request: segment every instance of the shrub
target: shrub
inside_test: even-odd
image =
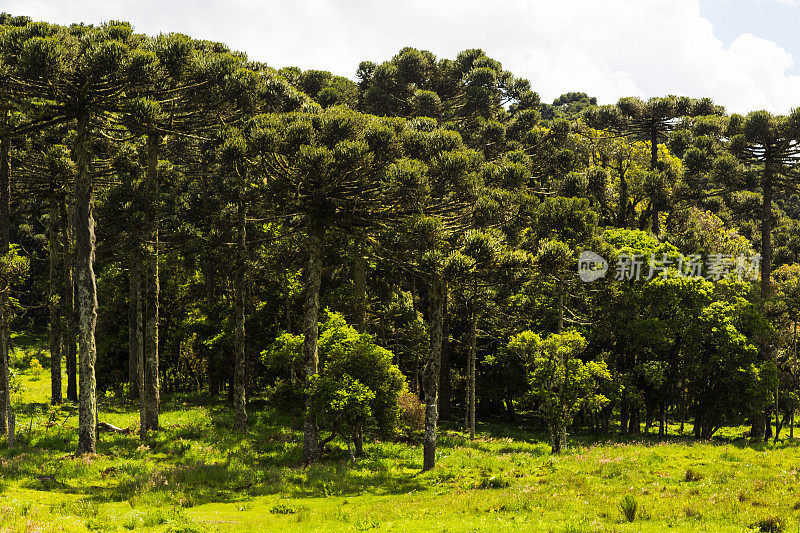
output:
[[[501,475],[489,476],[485,474],[480,478],[480,480],[475,484],[475,488],[480,489],[496,489],[509,487],[510,483],[508,479]]]
[[[29,370],[33,373],[38,374],[45,370],[44,369],[44,368],[36,357],[33,357],[30,362],[29,365]]]
[[[704,476],[699,472],[691,468],[688,468],[685,473],[684,478],[685,482],[693,482],[701,480]]]
[[[619,507],[621,513],[627,522],[632,522],[635,520],[638,508],[638,503],[635,497],[631,495],[625,495],[620,502]]]
[[[702,519],[702,513],[699,511],[690,506],[686,506],[685,508],[684,506],[684,513],[687,518],[691,518],[699,520]]]
[[[759,531],[763,533],[780,533],[784,531],[786,526],[785,521],[781,516],[771,516],[763,518],[754,524],[753,527],[758,528]]]
[[[359,332],[347,324],[342,315],[326,311],[326,318],[321,325],[319,341],[319,376],[308,390],[304,391],[286,381],[286,376],[277,382],[270,395],[271,404],[278,406],[302,405],[306,394],[311,393],[318,419],[326,428],[355,433],[354,437],[361,440],[366,425],[376,426],[382,435],[391,435],[396,429],[399,413],[398,396],[405,387],[405,378],[397,366],[392,363],[393,354],[375,343],[373,337],[368,334]],[[303,337],[299,335],[282,334],[262,355],[262,361],[267,368],[277,372],[281,369],[302,368],[302,353]]]
[[[406,438],[411,439],[417,434],[424,430],[425,412],[425,407],[420,401],[417,395],[407,391],[403,391],[398,397],[399,417],[398,428],[401,435]]]
[[[270,509],[270,513],[273,514],[285,515],[290,514],[297,514],[298,510],[290,506],[281,503],[274,506]]]

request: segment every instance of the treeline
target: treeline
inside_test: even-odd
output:
[[[49,331],[53,403],[79,402],[79,454],[96,450],[97,394],[109,392],[141,399],[141,436],[158,429],[159,401],[162,391],[227,392],[238,432],[248,429],[247,398],[261,395],[304,428],[303,460],[317,461],[325,443],[339,436],[359,454],[366,434],[390,435],[424,408],[424,469],[434,467],[438,417],[462,420],[473,436],[476,418],[533,415],[550,433],[554,452],[561,450],[569,425],[632,433],[692,422],[695,436],[708,439],[722,426],[750,422],[752,438],[776,438],[797,410],[797,323],[800,312],[800,113],[729,115],[710,100],[670,96],[601,106],[585,93],[566,93],[549,105],[541,102],[531,85],[476,48],[448,60],[408,47],[383,63],[359,64],[356,82],[323,71],[268,67],[222,45],[175,34],[140,36],[125,22],[63,27],[2,14],[0,21],[0,298],[0,432],[13,432],[9,354],[10,329]],[[583,282],[577,258],[592,250],[608,261],[605,278]],[[760,278],[751,276],[760,253]]]

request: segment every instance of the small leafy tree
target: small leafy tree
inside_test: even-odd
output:
[[[539,401],[539,408],[548,428],[553,454],[559,454],[566,442],[566,428],[580,407],[598,409],[605,405],[609,400],[597,391],[598,381],[609,380],[611,376],[604,361],[583,362],[579,356],[586,346],[586,341],[581,334],[573,330],[558,334],[553,334],[543,340],[536,354],[532,371],[530,375],[533,396]],[[536,342],[536,337],[529,337],[531,342]]]
[[[395,429],[399,414],[398,397],[405,388],[405,378],[396,365],[392,363],[393,353],[375,344],[372,335],[359,332],[347,323],[341,314],[327,312],[327,316],[321,327],[319,345],[320,365],[323,370],[309,382],[303,393],[308,400],[308,409],[315,415],[317,424],[332,432],[317,444],[322,445],[341,435],[350,447],[351,441],[355,447],[355,455],[362,455],[364,434],[369,425],[374,425],[382,435],[391,434]],[[264,363],[271,368],[298,366],[302,363],[303,335],[282,334],[262,356]],[[279,396],[277,404],[286,404],[280,400],[295,397],[296,388],[284,383],[275,389]]]
[[[328,375],[317,374],[311,379],[308,391],[310,398],[310,407],[316,414],[318,422],[330,426],[332,433],[326,440],[330,440],[338,434],[353,436],[353,440],[356,444],[356,455],[362,455],[363,430],[372,415],[371,403],[375,400],[375,392],[359,381],[346,374],[339,379]],[[349,454],[354,457],[350,438],[346,438]]]
[[[12,296],[12,288],[18,286],[23,283],[28,274],[30,263],[29,259],[21,254],[18,246],[14,245],[10,245],[8,252],[4,255],[0,255],[0,295],[4,296],[8,303],[7,314],[4,315],[4,319],[9,320],[13,317],[15,313],[21,309],[18,300]]]

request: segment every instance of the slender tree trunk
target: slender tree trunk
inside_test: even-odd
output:
[[[469,423],[470,439],[474,439],[475,433],[475,411],[476,407],[475,403],[476,387],[476,361],[477,327],[479,316],[477,309],[475,309],[472,314],[470,326],[469,363],[469,382],[468,386],[469,392]]]
[[[140,398],[139,370],[143,364],[143,324],[141,266],[141,257],[137,246],[136,250],[132,250],[130,254],[129,289],[129,374],[130,394],[132,398]]]
[[[68,207],[66,195],[62,195],[60,211],[63,233],[64,264],[63,265],[64,275],[62,303],[62,313],[64,326],[63,345],[64,356],[66,361],[67,385],[67,400],[71,402],[78,402],[77,372],[77,341],[75,283],[74,276],[75,249],[74,236],[74,211]]]
[[[284,303],[285,325],[285,331],[288,333],[292,333],[291,307],[292,307],[291,296],[291,288],[289,278],[289,271],[287,270],[285,274],[285,290]]]
[[[652,172],[656,172],[658,161],[658,133],[654,130],[651,135],[651,157],[650,168]],[[657,237],[660,233],[660,222],[659,211],[653,198],[651,198],[652,228],[652,232]]]
[[[285,285],[284,308],[286,326],[285,331],[290,334],[292,333],[291,308],[291,289],[289,279],[289,271],[287,270],[285,274]],[[300,406],[293,404],[291,410],[291,428],[298,428],[298,417],[300,410]],[[293,390],[294,390],[297,384],[297,368],[293,359],[290,363],[290,383]]]
[[[465,394],[464,401],[464,424],[463,422],[464,431],[468,431],[470,426],[470,414],[471,410],[470,391],[470,378],[472,371],[471,364],[472,366],[472,360],[469,353],[467,355],[466,382]]]
[[[640,424],[640,420],[641,414],[640,409],[636,406],[631,406],[631,412],[629,428],[629,434],[639,434],[641,430]]]
[[[698,439],[702,438],[702,430],[704,423],[704,414],[701,407],[699,401],[695,409],[695,414],[693,422],[693,428],[694,438]]]
[[[451,415],[451,400],[452,388],[450,378],[450,362],[451,346],[449,341],[451,322],[449,315],[449,300],[448,291],[445,291],[443,296],[444,300],[443,305],[443,335],[441,353],[441,361],[439,390],[438,399],[439,403],[438,408],[439,416],[444,419],[448,419]]]
[[[237,202],[238,234],[237,243],[237,255],[238,263],[235,276],[235,312],[236,316],[235,347],[236,352],[234,374],[234,398],[235,416],[234,429],[238,431],[246,431],[248,427],[248,419],[246,409],[246,393],[245,389],[246,375],[246,349],[245,326],[245,305],[247,257],[246,228],[246,206],[244,196],[243,183],[239,191]]]
[[[765,427],[764,442],[768,442],[772,438],[773,434],[772,423],[772,409],[767,409],[764,414],[765,422]]]
[[[771,292],[771,284],[770,279],[771,273],[772,251],[771,233],[772,229],[772,211],[773,197],[771,168],[768,162],[764,165],[764,171],[762,179],[762,194],[763,198],[761,222],[762,237],[761,250],[760,288],[762,303],[764,307]],[[763,410],[757,410],[753,415],[750,435],[752,439],[763,439],[767,434],[768,421]],[[761,341],[761,356],[765,361],[769,356],[769,347],[767,341]]]
[[[159,301],[160,291],[159,268],[159,215],[157,207],[153,212],[153,220],[151,224],[148,251],[146,277],[147,305],[145,336],[144,363],[143,367],[144,379],[143,387],[140,391],[141,400],[140,408],[143,412],[143,424],[140,429],[143,438],[149,430],[155,431],[159,429],[159,403],[160,399],[159,380]],[[159,193],[158,178],[158,151],[161,137],[155,133],[150,133],[147,138],[147,159],[146,176],[152,194],[150,200],[153,204],[157,206]]]
[[[555,455],[559,455],[562,451],[566,443],[566,427],[556,424],[548,424],[551,446],[551,454]]]
[[[224,383],[221,358],[222,354],[222,350],[215,350],[208,354],[207,368],[208,374],[208,383],[209,391],[212,395],[216,395],[222,392]],[[209,254],[203,261],[203,274],[206,293],[206,301],[210,303],[216,301],[220,298],[218,294],[216,278],[213,261]]]
[[[97,317],[97,301],[96,282],[94,270],[95,244],[93,209],[93,186],[90,166],[91,162],[90,145],[89,116],[83,115],[78,122],[76,145],[76,182],[75,186],[76,208],[75,225],[76,247],[76,265],[79,319],[79,434],[77,454],[95,453],[97,416],[96,401],[96,378],[95,374],[96,356],[95,333]]]
[[[129,398],[141,400],[139,381],[140,363],[143,359],[142,352],[144,348],[143,338],[142,277],[141,263],[142,259],[142,228],[131,228],[131,244],[128,255],[129,265],[128,329],[128,370]],[[133,179],[128,179],[125,184],[133,191],[137,185]],[[140,408],[140,428],[142,420]],[[206,194],[201,197],[206,199]]]
[[[52,191],[50,199],[49,228],[49,283],[50,287],[49,300],[50,323],[49,328],[50,360],[51,388],[51,404],[56,405],[62,404],[62,349],[63,341],[62,336],[63,328],[61,318],[61,310],[60,299],[63,293],[60,286],[61,280],[59,269],[60,264],[59,243],[59,207],[60,203],[56,191]]]
[[[425,396],[425,430],[423,448],[423,471],[430,470],[435,466],[438,416],[438,399],[439,377],[441,361],[443,305],[444,284],[441,279],[437,278],[431,284],[429,293],[430,311],[430,350],[423,374],[422,385]]]
[[[506,408],[507,416],[509,422],[512,423],[515,421],[515,410],[514,406],[513,399],[509,397],[504,400]]]
[[[355,457],[364,457],[363,446],[363,428],[359,427],[355,431],[353,438],[354,445],[355,451]]]
[[[629,403],[627,400],[623,399],[621,403],[620,412],[620,433],[624,435],[627,433],[628,424],[628,420],[630,412],[629,407]]]
[[[0,434],[9,434],[10,420],[13,416],[11,409],[11,394],[9,361],[10,343],[10,301],[7,287],[0,287]],[[0,256],[8,254],[10,250],[10,200],[11,196],[10,139],[1,139],[0,144]],[[8,113],[3,113],[3,122],[8,123]]]
[[[621,161],[619,162],[620,167],[619,174],[620,181],[619,192],[618,218],[617,223],[618,227],[627,228],[628,208],[628,185],[624,170]]]
[[[309,226],[308,261],[306,272],[306,289],[303,320],[304,342],[303,347],[305,378],[306,384],[318,371],[318,332],[319,298],[321,282],[324,230],[313,221]],[[318,461],[320,452],[315,413],[311,412],[311,399],[307,396],[305,405],[304,430],[303,461],[309,463]]]
[[[793,348],[794,354],[794,363],[792,366],[792,383],[794,388],[796,389],[796,383],[795,366],[797,363],[797,348],[798,344],[797,327],[797,321],[795,318],[794,323]],[[795,410],[793,407],[791,411],[789,431],[790,431],[790,439],[794,439],[794,427],[795,423],[794,419],[795,415]]]
[[[560,279],[557,281],[558,285],[558,314],[557,329],[557,333],[561,334],[563,330],[564,316],[564,281]]]
[[[362,333],[366,331],[367,295],[366,278],[367,263],[366,260],[366,253],[363,235],[359,233],[356,238],[355,247],[354,270],[354,289],[356,302],[355,309],[355,326],[356,330]]]

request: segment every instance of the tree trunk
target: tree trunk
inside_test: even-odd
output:
[[[366,252],[364,242],[364,236],[360,234],[356,237],[355,245],[354,274],[355,312],[355,329],[361,333],[366,332],[367,293],[366,282],[366,271],[367,267],[366,260]]]
[[[245,326],[245,305],[247,257],[246,236],[246,208],[244,196],[244,184],[242,184],[239,191],[237,202],[238,231],[237,240],[237,265],[235,277],[235,313],[236,317],[235,344],[234,384],[233,389],[235,416],[234,429],[238,431],[246,431],[248,427],[248,419],[246,409],[246,349]]]
[[[798,322],[795,318],[794,323],[793,348],[794,354],[794,363],[792,366],[792,383],[795,390],[797,386],[796,384],[795,365],[797,364],[798,330],[797,326]],[[789,431],[790,433],[790,439],[794,439],[795,411],[794,406],[791,411]]]
[[[771,292],[771,286],[770,277],[771,273],[772,251],[771,235],[772,227],[772,197],[773,197],[771,168],[768,162],[764,165],[764,171],[762,179],[762,193],[763,194],[761,224],[762,236],[761,251],[760,290],[763,310]],[[753,413],[750,439],[762,440],[767,434],[768,421],[763,411]],[[761,356],[765,361],[769,356],[769,347],[767,341],[761,341]]]
[[[628,185],[624,170],[622,166],[621,160],[619,163],[620,167],[619,172],[620,183],[619,188],[619,198],[618,213],[617,226],[621,228],[627,228],[628,208]]]
[[[141,257],[137,249],[130,252],[129,289],[129,374],[130,394],[131,398],[140,398],[139,369],[143,367],[143,329],[141,267]]]
[[[357,427],[354,433],[353,439],[355,451],[355,457],[364,457],[363,446],[363,428]]]
[[[627,400],[623,399],[621,403],[620,412],[620,434],[626,434],[627,432],[629,414],[630,412],[629,407],[629,403]]]
[[[562,451],[566,443],[566,427],[555,424],[550,424],[548,425],[551,447],[551,453],[554,455],[559,455]]]
[[[96,281],[93,266],[95,254],[95,240],[93,210],[93,184],[90,166],[91,162],[90,146],[89,117],[85,115],[78,120],[76,144],[76,178],[75,189],[76,207],[75,222],[77,286],[79,315],[79,434],[77,454],[96,453],[96,378],[95,374],[96,356],[95,333],[97,317],[97,302]]]
[[[322,266],[324,230],[316,223],[312,222],[309,227],[308,258],[305,283],[306,287],[303,322],[304,339],[303,350],[305,377],[306,385],[318,371],[318,321]],[[306,397],[304,429],[303,462],[310,463],[318,461],[320,452],[318,441],[318,432],[315,414],[310,411],[310,398]]]
[[[469,423],[470,439],[474,439],[475,433],[475,407],[476,379],[475,375],[476,369],[476,350],[477,328],[479,314],[476,308],[472,314],[470,326],[469,363],[468,389],[469,405]]]
[[[423,472],[432,469],[435,465],[438,416],[438,399],[439,377],[441,361],[443,304],[444,285],[442,279],[436,278],[431,284],[429,293],[430,313],[430,349],[423,376],[422,385],[425,396],[425,431],[423,449]]]
[[[765,433],[763,438],[764,442],[768,442],[772,438],[773,434],[772,423],[772,409],[769,409],[764,412],[765,418]]]
[[[59,202],[56,191],[52,191],[50,199],[49,228],[49,307],[50,317],[49,334],[50,356],[51,392],[51,405],[58,405],[62,404],[62,347],[63,343],[60,300],[62,293],[60,285],[61,279],[59,269],[59,218]]]
[[[778,413],[776,411],[776,425],[774,438],[773,443],[777,443],[784,424],[788,417],[788,415],[784,415],[783,421],[781,421]]]
[[[441,353],[441,362],[439,382],[438,407],[439,416],[443,419],[448,419],[451,415],[451,400],[452,388],[450,378],[450,363],[451,345],[449,341],[451,322],[448,311],[449,303],[448,291],[444,291],[444,297],[443,307],[443,333]]]
[[[695,414],[693,428],[694,438],[698,439],[702,438],[702,430],[704,423],[704,414],[698,403]]]
[[[504,400],[505,406],[506,406],[506,410],[508,422],[512,423],[515,422],[515,411],[514,406],[513,399],[509,397]]]
[[[10,342],[10,302],[7,288],[0,288],[0,331],[0,434],[8,434],[10,421],[13,416],[11,409],[11,395],[9,362]],[[7,255],[10,250],[10,200],[11,196],[10,139],[1,139],[0,144],[0,255]],[[8,124],[8,114],[4,113],[3,117],[4,123]]]
[[[158,209],[154,207],[149,239],[146,276],[147,306],[144,346],[144,380],[140,405],[143,424],[140,429],[142,439],[149,430],[159,430],[159,403],[160,399],[159,380],[159,301],[160,291],[159,268],[159,234]],[[152,205],[157,205],[159,192],[158,177],[158,150],[160,142],[160,135],[153,133],[147,136],[147,158],[146,177],[150,188]]]
[[[630,416],[630,420],[628,432],[630,434],[640,434],[640,409],[635,406],[631,406]]]
[[[74,235],[74,211],[67,204],[67,198],[64,194],[61,199],[60,215],[62,221],[64,258],[63,263],[64,275],[62,303],[62,313],[64,326],[63,339],[63,349],[66,362],[67,384],[67,401],[78,402],[77,371],[77,345],[76,308],[74,269],[75,250]]]
[[[651,135],[651,156],[650,169],[652,172],[656,172],[658,161],[658,131],[653,131]],[[653,198],[651,198],[652,228],[652,233],[657,237],[660,233],[660,222],[659,211],[655,203]]]
[[[561,334],[563,330],[564,316],[564,281],[558,278],[558,307],[557,328],[556,333]]]

